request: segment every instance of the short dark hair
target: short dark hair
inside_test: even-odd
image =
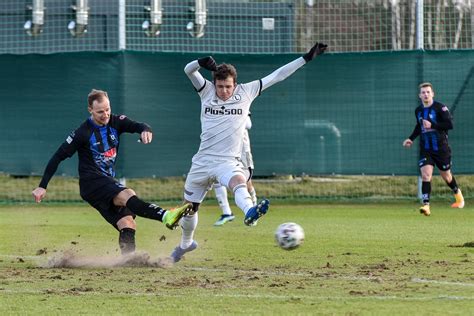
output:
[[[92,108],[93,102],[97,100],[99,102],[106,98],[108,99],[108,95],[106,91],[99,90],[95,89],[92,89],[90,93],[88,95],[88,107],[91,108]]]
[[[217,66],[217,70],[213,72],[213,78],[214,82],[217,80],[225,80],[229,77],[232,77],[234,80],[234,84],[237,80],[237,72],[234,66],[230,64],[229,64],[224,63]]]

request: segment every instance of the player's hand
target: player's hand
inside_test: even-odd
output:
[[[406,147],[411,147],[411,146],[413,143],[414,142],[410,139],[405,139],[403,143],[403,146]]]
[[[140,140],[143,144],[147,144],[151,143],[152,139],[152,132],[148,131],[144,131],[141,133]]]
[[[307,53],[303,55],[304,60],[305,58],[306,63],[310,61],[316,57],[317,56],[323,54],[326,50],[328,46],[327,44],[317,42]]]
[[[45,196],[46,194],[46,189],[45,189],[41,187],[38,187],[32,191],[32,194],[35,199],[36,204],[37,203],[40,203]]]
[[[212,56],[209,56],[205,57],[198,59],[199,66],[210,71],[216,71],[217,69],[217,65],[215,61]]]
[[[425,129],[431,129],[432,127],[432,123],[430,121],[422,119],[424,120],[422,120],[423,126]]]

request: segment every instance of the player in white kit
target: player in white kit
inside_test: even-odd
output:
[[[250,226],[267,212],[270,202],[265,198],[254,206],[246,185],[246,180],[244,167],[240,159],[245,126],[252,101],[268,88],[285,79],[314,58],[326,51],[327,45],[317,42],[308,52],[301,57],[279,68],[262,79],[240,84],[236,84],[237,72],[231,64],[217,64],[211,56],[195,60],[187,64],[184,70],[200,97],[201,101],[201,140],[199,149],[192,159],[192,165],[185,182],[184,195],[185,202],[191,202],[193,206],[193,213],[181,219],[182,236],[180,245],[175,248],[171,255],[173,261],[178,262],[184,254],[197,248],[197,242],[193,240],[194,232],[198,222],[198,208],[213,183],[218,182],[233,191],[236,205],[245,213],[244,224]],[[213,82],[206,80],[199,72],[200,67],[213,72]]]
[[[246,121],[243,140],[241,155],[241,160],[244,166],[246,174],[247,182],[247,190],[249,191],[254,207],[257,203],[257,199],[256,192],[251,179],[253,174],[254,167],[253,158],[251,151],[249,132],[252,126],[252,122],[249,113],[249,116]],[[229,204],[227,192],[227,188],[219,183],[218,182],[213,185],[214,192],[219,205],[222,211],[222,214],[218,220],[214,224],[214,226],[221,226],[230,221],[232,221],[235,219],[235,215],[233,214]],[[255,220],[254,225],[257,224]]]

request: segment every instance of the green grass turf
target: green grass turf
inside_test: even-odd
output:
[[[235,208],[236,220],[221,227],[212,226],[220,213],[214,203],[207,202],[202,207],[195,237],[200,247],[176,265],[166,268],[143,265],[136,267],[112,267],[102,264],[118,256],[117,232],[103,220],[97,212],[88,206],[48,205],[20,205],[0,207],[0,314],[63,315],[77,314],[192,315],[311,315],[315,314],[388,315],[474,315],[474,247],[474,208],[450,209],[447,202],[433,203],[431,218],[419,215],[416,203],[378,204],[352,204],[272,205],[269,212],[256,227],[244,227],[242,213]],[[153,258],[168,256],[179,240],[181,231],[169,231],[160,223],[138,217],[137,246],[139,251],[146,252]],[[273,232],[279,224],[290,221],[297,222],[305,229],[306,239],[301,248],[286,252],[274,245]],[[45,268],[49,259],[61,256],[65,250],[71,251],[79,258],[92,258],[96,266],[77,268]]]

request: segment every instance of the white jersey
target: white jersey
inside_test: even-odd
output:
[[[243,136],[248,115],[251,104],[256,97],[264,90],[278,82],[282,81],[293,73],[305,64],[305,60],[301,56],[295,60],[279,68],[260,80],[256,80],[248,83],[237,85],[232,96],[226,101],[220,100],[217,96],[215,87],[213,83],[205,79],[198,71],[200,67],[197,60],[188,63],[185,68],[185,72],[198,92],[201,99],[201,141],[198,153],[194,156],[193,160],[205,156],[240,158],[242,151]]]
[[[196,156],[208,155],[222,157],[240,157],[241,155],[245,128],[250,108],[252,102],[259,94],[261,90],[261,82],[258,80],[243,84],[238,84],[235,89],[234,93],[228,100],[224,101],[218,98],[215,87],[210,81],[206,80],[203,89],[198,92],[201,99],[201,123],[202,131],[200,136],[201,140],[199,150]]]

